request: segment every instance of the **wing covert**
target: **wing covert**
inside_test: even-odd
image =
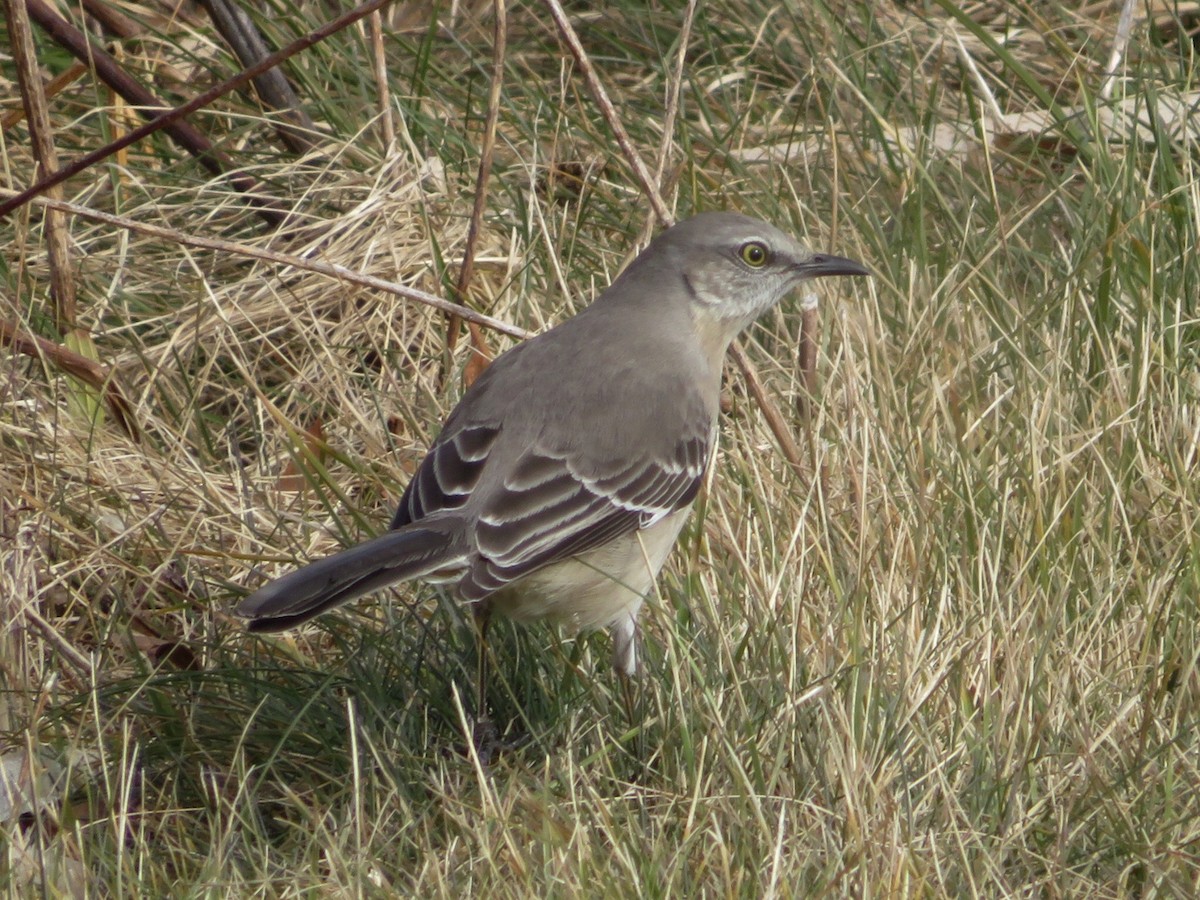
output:
[[[460,508],[465,504],[478,483],[491,450],[500,432],[499,427],[476,425],[466,427],[438,440],[430,450],[414,475],[400,501],[390,526],[393,530],[438,512]]]
[[[478,558],[459,585],[459,592],[466,601],[481,599],[508,584],[553,563],[595,549],[616,538],[647,527],[692,502],[701,484],[711,451],[713,428],[678,441],[669,454],[659,457],[645,455],[601,471],[591,470],[566,453],[531,447],[522,454],[499,487],[490,490],[478,512],[475,533]]]

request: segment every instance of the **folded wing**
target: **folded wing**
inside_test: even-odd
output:
[[[499,438],[499,429],[475,425],[439,440],[414,477],[402,499],[391,527],[402,527],[439,512],[460,509],[475,500],[465,518],[474,521],[473,541],[476,552],[457,588],[467,602],[480,599],[544,567],[601,546],[618,537],[646,528],[673,512],[690,504],[698,491],[711,454],[713,427],[705,421],[675,443],[666,453],[638,455],[602,466],[586,459],[586,454],[531,446],[521,451],[498,484],[486,478],[488,459]]]

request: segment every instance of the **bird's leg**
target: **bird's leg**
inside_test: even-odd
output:
[[[472,737],[476,752],[485,765],[489,764],[497,751],[498,732],[489,715],[487,704],[488,649],[487,634],[491,616],[491,605],[486,599],[472,605],[472,616],[475,632],[477,656],[475,694],[475,718]]]
[[[621,687],[622,699],[629,727],[633,729],[638,721],[636,704],[638,699],[636,677],[622,671],[618,671],[618,679]]]
[[[481,722],[490,718],[488,713],[486,692],[487,688],[488,651],[487,636],[491,615],[490,605],[486,599],[472,604],[472,612],[477,656],[475,692],[475,712],[476,720]]]
[[[636,714],[637,687],[635,682],[639,667],[638,652],[639,627],[637,623],[636,612],[628,618],[616,624],[612,629],[613,651],[613,666],[616,672],[621,686],[622,698],[629,726],[633,729],[638,721]]]

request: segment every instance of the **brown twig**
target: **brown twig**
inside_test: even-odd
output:
[[[667,94],[667,103],[662,125],[662,142],[659,149],[654,176],[655,182],[661,189],[665,170],[673,144],[674,127],[679,108],[679,103],[683,81],[687,50],[698,0],[689,0],[685,11],[678,38],[679,44],[674,69],[670,75]]]
[[[116,9],[114,4],[105,0],[82,0],[81,4],[85,12],[97,20],[104,29],[110,34],[123,39],[136,38],[142,31],[137,23]]]
[[[60,16],[41,0],[24,0],[31,16],[53,39],[80,60],[90,62],[98,78],[140,111],[142,115],[153,117],[156,113],[170,108],[128,74],[112,56],[91,41],[85,33]],[[180,121],[162,125],[164,129],[214,175],[221,176],[231,171],[231,183],[259,208],[259,213],[274,227],[285,219],[277,201],[256,194],[260,185],[255,179],[237,173],[235,164],[227,155],[217,149],[211,140],[190,123]]]
[[[519,339],[525,339],[533,335],[529,331],[417,289],[356,272],[342,265],[326,263],[225,240],[197,236],[99,211],[65,201],[55,201],[45,198],[34,198],[36,204],[59,209],[72,215],[184,245],[257,259],[279,265],[308,271],[341,281],[356,284],[427,305],[442,312],[455,314],[470,322]]]
[[[455,289],[455,300],[464,306],[468,305],[469,286],[474,270],[474,260],[486,202],[488,183],[492,167],[505,64],[507,31],[505,0],[494,0],[494,28],[493,65],[486,117],[472,211],[461,265]],[[490,350],[477,327],[470,330],[472,346],[476,354],[468,368],[468,381],[473,381],[490,360]],[[448,321],[446,346],[448,355],[456,346],[460,323],[458,316],[451,316]]]
[[[44,192],[51,185],[59,183],[155,132],[177,122],[245,83],[255,76],[283,62],[289,58],[389,4],[393,0],[369,0],[363,4],[304,36],[222,83],[197,96],[187,103],[161,113],[139,128],[131,131],[123,137],[85,155],[10,198],[0,203],[0,219]]]
[[[10,346],[17,352],[36,359],[47,359],[64,372],[89,385],[101,393],[116,420],[129,437],[135,441],[141,441],[141,434],[130,405],[110,369],[102,364],[58,344],[38,336],[29,334],[13,323],[0,320],[0,345]],[[48,206],[58,201],[42,200]]]
[[[42,173],[53,172],[59,167],[46,98],[43,89],[29,17],[24,0],[6,0],[8,31],[34,154]],[[74,328],[76,320],[76,301],[69,246],[69,234],[65,215],[58,210],[46,209],[44,221],[55,324],[61,335]],[[53,197],[61,199],[61,186]]]
[[[293,154],[302,155],[317,146],[312,136],[318,132],[315,125],[307,113],[283,71],[280,67],[273,67],[252,79],[254,89],[263,104],[280,114],[281,120],[273,123],[280,139]],[[211,19],[243,66],[252,66],[270,53],[267,43],[247,13],[233,0],[201,0]]]
[[[801,395],[796,400],[797,411],[808,434],[810,448],[812,445],[812,414],[818,388],[816,368],[817,347],[820,322],[815,295],[806,295],[802,301],[802,313],[798,352],[798,365],[802,387]],[[836,245],[837,227],[839,219],[839,196],[837,188],[839,181],[838,165],[840,160],[836,138],[832,143],[833,151],[831,155],[833,171],[831,182],[833,186],[831,201],[831,239]],[[832,133],[832,122],[829,127]]]
[[[96,674],[91,659],[68,641],[51,623],[41,616],[33,604],[26,604],[22,610],[22,614],[28,623],[38,630],[44,639],[54,647],[64,661],[70,663],[85,680],[94,679]]]
[[[575,59],[595,100],[660,222],[668,227],[673,220],[660,194],[655,180],[634,148],[585,51],[558,0],[545,0],[563,37]],[[792,466],[799,469],[801,465],[800,451],[783,415],[764,389],[755,369],[739,343],[735,341],[731,348],[731,354],[745,381],[750,393],[761,410],[785,457]],[[681,54],[687,49],[681,46]]]
[[[88,72],[88,67],[84,64],[76,61],[44,85],[43,93],[48,100],[54,97],[68,86]],[[23,107],[15,107],[4,114],[0,119],[0,131],[6,131],[20,122],[25,118],[25,111]]]
[[[655,215],[664,227],[672,223],[672,217],[661,197],[653,176],[635,149],[616,112],[578,36],[558,0],[546,0],[547,5],[564,40],[576,61],[587,85],[593,96],[644,193],[650,202]]]
[[[798,351],[798,365],[801,375],[802,391],[797,400],[797,410],[806,427],[811,428],[813,405],[817,395],[816,362],[817,333],[819,322],[817,304],[804,302],[802,306],[801,328]]]
[[[381,16],[378,10],[371,13],[369,20],[373,59],[373,71],[379,100],[381,137],[384,149],[390,148],[395,140],[395,130],[390,98],[390,88],[387,73],[385,44],[383,38]]]
[[[782,413],[767,393],[755,368],[739,342],[735,341],[731,346],[730,353],[746,384],[749,392],[759,407],[785,458],[798,472],[801,468],[801,453]]]

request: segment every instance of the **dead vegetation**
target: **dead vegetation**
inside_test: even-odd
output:
[[[1200,224],[1194,77],[1198,3],[1109,3],[817,3],[801,9],[742,2],[705,5],[686,30],[683,11],[618,5],[569,17],[618,117],[671,213],[726,206],[762,215],[819,246],[868,261],[877,278],[822,294],[815,399],[800,417],[799,303],[761,324],[745,349],[798,448],[797,471],[742,378],[732,372],[719,468],[651,606],[642,722],[626,723],[601,636],[568,641],[546,628],[498,633],[499,718],[527,743],[484,773],[456,753],[470,652],[455,611],[427,588],[398,592],[282,638],[249,639],[227,610],[267,575],[379,529],[482,346],[498,352],[513,339],[488,328],[449,349],[445,314],[370,285],[268,258],[268,251],[442,296],[528,332],[562,320],[611,280],[655,223],[650,203],[601,106],[540,5],[510,8],[493,157],[469,285],[456,297],[474,202],[492,71],[492,5],[394,5],[290,59],[286,70],[316,130],[302,156],[285,147],[253,94],[229,93],[190,119],[234,165],[215,176],[159,132],[68,179],[63,200],[156,229],[151,232],[26,203],[0,223],[0,624],[0,830],[7,842],[0,883],[14,893],[215,894],[613,895],[1194,895],[1200,826],[1197,650]],[[105,32],[114,60],[169,104],[182,103],[239,70],[199,8],[122,4],[125,32]],[[141,119],[33,27],[48,135],[61,165],[135,127]],[[37,157],[13,58],[0,56],[4,201],[32,183]],[[334,16],[322,5],[252,9],[268,42],[279,48]],[[255,182],[282,224],[248,201],[242,178]]]

